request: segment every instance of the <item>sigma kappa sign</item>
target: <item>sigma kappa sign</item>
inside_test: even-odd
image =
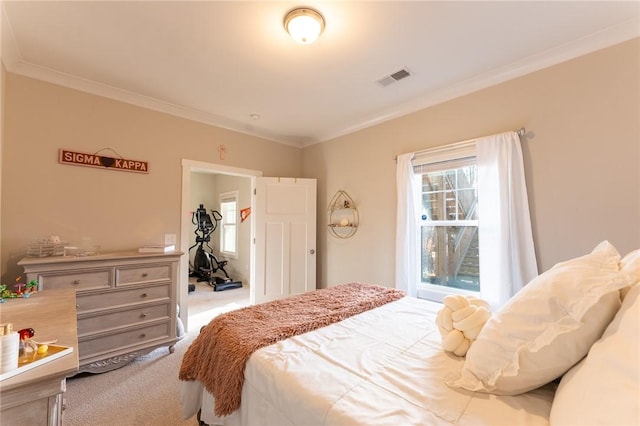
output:
[[[63,149],[59,149],[59,163],[66,164],[98,168],[105,168],[115,170],[143,173],[148,173],[149,171],[148,162],[144,161],[126,159],[122,158],[116,158],[98,155],[98,153],[92,154],[82,153],[70,151]]]

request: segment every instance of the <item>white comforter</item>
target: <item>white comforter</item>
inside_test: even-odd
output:
[[[442,379],[460,369],[464,359],[443,352],[440,343],[440,335],[435,325],[435,315],[442,305],[406,297],[321,329],[285,340],[255,352],[247,363],[240,409],[223,419],[214,417],[212,397],[197,382],[183,382],[183,401],[186,419],[202,407],[202,420],[209,424],[295,426],[314,425],[547,425],[553,396],[552,387],[542,388],[523,395],[501,397],[449,388]]]

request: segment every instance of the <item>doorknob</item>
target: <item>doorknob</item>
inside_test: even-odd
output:
[[[310,252],[310,254],[313,254],[311,255],[315,254],[315,250],[313,249],[311,249]]]

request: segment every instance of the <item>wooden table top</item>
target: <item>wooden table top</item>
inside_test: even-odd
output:
[[[0,303],[0,323],[12,323],[15,331],[25,328],[32,328],[36,331],[33,340],[37,342],[45,342],[57,340],[55,344],[64,346],[73,347],[73,352],[1,381],[0,388],[4,391],[36,382],[52,379],[62,379],[78,370],[78,347],[75,289],[57,289],[37,292],[27,298],[5,299],[5,303]]]

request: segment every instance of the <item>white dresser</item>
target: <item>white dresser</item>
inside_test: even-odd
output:
[[[167,346],[172,354],[176,342],[178,266],[181,252],[157,254],[142,254],[135,252],[118,252],[85,257],[61,257],[25,258],[17,263],[24,268],[28,282],[38,280],[39,290],[45,292],[50,289],[74,288],[76,293],[77,326],[79,355],[79,372],[99,373],[123,366],[139,355],[143,355],[160,346]]]

